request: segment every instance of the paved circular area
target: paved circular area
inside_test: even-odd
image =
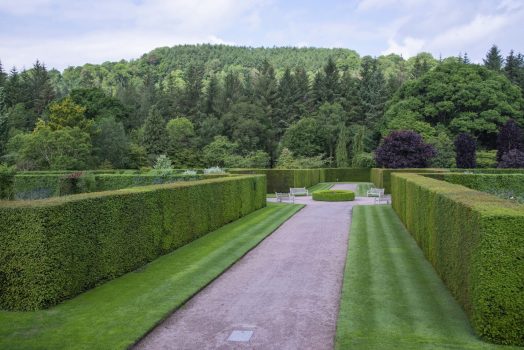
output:
[[[352,207],[356,205],[373,204],[374,199],[358,197],[353,202],[317,202],[308,197],[298,197],[294,203],[302,203],[306,206],[233,266],[168,318],[136,345],[136,349],[333,349],[340,295],[343,277]],[[356,184],[337,184],[332,188],[355,190]]]

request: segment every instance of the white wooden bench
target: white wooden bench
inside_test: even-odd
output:
[[[291,193],[283,193],[275,192],[277,202],[290,201],[294,203],[294,195]]]
[[[309,194],[308,190],[305,188],[290,188],[290,194],[294,196],[298,196],[303,195],[308,196]]]
[[[379,203],[383,200],[384,196],[384,191],[386,190],[379,188],[370,188],[367,192],[367,197],[374,197],[375,199],[375,203]]]

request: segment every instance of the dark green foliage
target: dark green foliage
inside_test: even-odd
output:
[[[491,149],[495,148],[496,135],[499,127],[505,123],[509,118],[513,118],[519,122],[524,122],[523,115],[524,103],[520,89],[499,73],[489,70],[482,66],[453,63],[442,63],[419,79],[406,82],[389,103],[385,116],[388,123],[409,117],[414,127],[419,122],[427,123],[430,127],[444,126],[455,135],[461,132],[467,132],[478,138],[480,145]]]
[[[203,235],[266,205],[266,182],[263,176],[242,176],[229,178],[144,187],[108,192],[76,195],[31,202],[20,201],[0,203],[0,274],[0,308],[12,310],[33,310],[47,307],[74,296],[104,281],[112,279],[137,268],[158,257],[182,246]]]
[[[524,287],[524,236],[521,231],[524,226],[524,206],[461,186],[414,174],[397,174],[392,175],[392,191],[393,207],[408,230],[413,236],[422,250],[450,291],[466,312],[475,330],[483,339],[500,344],[524,345],[524,334],[521,329],[524,322],[524,295],[522,291]]]
[[[500,53],[500,51],[496,45],[493,45],[487,54],[485,59],[483,59],[484,66],[489,69],[495,71],[499,72],[502,68],[502,65],[504,60]]]
[[[476,143],[474,138],[470,134],[464,133],[460,133],[456,138],[454,142],[456,157],[456,164],[457,168],[476,168]]]
[[[10,167],[0,164],[0,200],[5,199],[12,199],[14,196],[13,189],[13,185],[16,172],[15,168]]]
[[[345,190],[323,190],[312,193],[312,199],[318,201],[338,202],[339,201],[353,201],[355,198],[355,194],[353,191]]]
[[[157,108],[152,108],[145,122],[144,127],[144,136],[143,143],[145,148],[149,155],[156,156],[166,153],[167,147],[168,138],[166,130],[166,123],[164,119]]]

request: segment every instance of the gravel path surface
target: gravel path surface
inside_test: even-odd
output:
[[[358,197],[354,202],[315,202],[309,197],[299,197],[295,202],[307,205],[248,254],[168,318],[136,345],[136,349],[330,349],[333,347],[346,252],[352,206],[362,204],[373,204],[373,199]],[[234,341],[230,339],[233,331],[243,331],[232,335],[250,337],[249,341]],[[346,184],[336,184],[333,189],[355,189],[356,185]]]

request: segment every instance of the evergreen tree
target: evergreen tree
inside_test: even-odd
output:
[[[385,106],[388,96],[384,77],[382,72],[378,66],[377,60],[367,56],[363,58],[360,86],[359,90],[361,109],[361,120],[358,121],[363,124],[371,130],[377,130],[383,118]]]
[[[201,96],[202,87],[203,71],[203,67],[191,64],[185,73],[185,78],[186,86],[184,96],[183,104],[184,108],[183,111],[185,115],[190,116],[194,119],[197,114],[197,111]]]
[[[209,115],[213,115],[214,116],[218,114],[221,110],[220,105],[220,88],[218,80],[216,76],[212,75],[209,81],[206,92],[204,112]]]
[[[339,133],[335,152],[336,162],[337,167],[341,168],[349,166],[348,147],[349,139],[349,133],[347,127],[341,125]]]
[[[485,59],[483,59],[484,66],[488,68],[489,69],[496,71],[500,71],[502,67],[503,61],[503,57],[501,56],[500,51],[496,45],[495,46],[494,44],[488,52]]]
[[[327,63],[324,67],[323,82],[324,95],[325,100],[321,101],[331,103],[335,102],[339,95],[339,72],[335,62],[331,56],[328,59]]]
[[[239,78],[238,75],[231,71],[226,74],[224,85],[224,93],[225,107],[225,111],[233,104],[237,102],[240,98],[242,94],[243,86],[242,88],[242,83]]]
[[[27,82],[28,96],[29,98],[26,103],[26,108],[33,110],[39,117],[50,102],[51,102],[55,95],[48,72],[44,64],[42,64],[37,60],[32,68],[27,75]]]
[[[352,167],[357,167],[358,159],[359,155],[365,152],[365,143],[366,139],[367,131],[365,126],[357,126],[356,131],[354,135],[351,143],[352,147],[351,154],[351,163]]]
[[[501,161],[504,154],[513,149],[522,150],[524,149],[523,141],[524,143],[523,135],[522,131],[517,124],[514,119],[509,119],[502,127],[498,135],[497,140],[497,157],[496,155],[497,163]]]
[[[143,144],[148,154],[154,158],[161,154],[165,154],[167,150],[167,136],[164,119],[156,107],[152,107],[150,111],[148,116],[145,121],[144,128]]]

